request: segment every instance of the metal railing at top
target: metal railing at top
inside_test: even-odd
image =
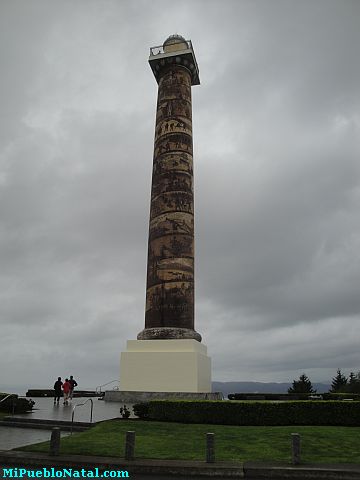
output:
[[[101,394],[102,392],[102,387],[109,385],[113,383],[117,383],[119,384],[119,380],[113,380],[101,385],[96,387],[95,391],[97,394]],[[119,390],[119,385],[116,385],[118,386],[113,387],[113,390]]]
[[[84,402],[85,403],[76,404],[73,408],[72,412],[71,429],[71,436],[73,432],[73,427],[75,410],[77,407],[82,406],[89,402],[91,403],[90,420],[90,422],[88,423],[92,424],[93,412],[93,401],[90,397],[89,399]]]
[[[177,52],[179,55],[182,51],[176,52],[178,51],[171,50],[168,52],[166,52],[163,45],[152,47],[150,49],[150,57],[153,57],[160,54],[171,53],[171,55],[175,55],[176,57]],[[192,56],[195,66],[197,72],[199,72],[198,64],[197,63],[192,45],[192,44],[191,40],[185,40],[186,45],[187,43],[188,50],[191,50],[192,54]],[[170,47],[175,44],[172,44],[166,45]],[[184,41],[181,42],[184,43]]]
[[[154,56],[159,54],[163,54],[166,53],[163,45],[158,46],[150,47],[150,56]],[[189,49],[193,50],[192,44],[190,40],[186,40],[185,42],[187,44],[188,48]],[[182,41],[178,43],[184,43],[183,41]],[[172,44],[170,44],[167,46],[172,46]]]

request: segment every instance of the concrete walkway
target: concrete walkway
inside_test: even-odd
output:
[[[35,399],[35,408],[31,413],[19,414],[14,415],[13,417],[29,421],[30,419],[41,420],[66,421],[71,421],[72,412],[74,406],[85,402],[89,398],[74,398],[69,406],[65,406],[61,403],[58,405],[54,405],[53,398],[43,397]],[[35,443],[46,441],[50,439],[50,430],[41,430],[30,428],[24,428],[5,426],[0,426],[0,450],[7,450]],[[119,417],[119,411],[121,404],[108,403],[93,397],[93,422]],[[90,416],[90,401],[86,405],[77,407],[75,412],[74,419],[77,422],[89,422]],[[67,434],[62,432],[62,436]],[[127,405],[131,411],[130,405]]]
[[[0,450],[9,450],[21,446],[47,441],[50,439],[50,433],[49,431],[33,429],[24,429],[9,427],[0,427]],[[66,434],[62,434],[63,437]]]
[[[17,414],[14,416],[19,417],[52,420],[60,420],[71,421],[72,411],[75,405],[87,402],[85,405],[76,407],[74,418],[74,421],[89,422],[91,405],[90,399],[85,397],[74,398],[69,405],[64,406],[61,399],[59,404],[54,405],[53,398],[46,397],[34,398],[35,404],[34,409],[31,413]],[[121,416],[120,415],[119,410],[122,404],[118,403],[111,403],[99,400],[95,397],[92,398],[93,404],[93,422],[96,422]],[[132,411],[132,405],[127,404],[127,407]]]

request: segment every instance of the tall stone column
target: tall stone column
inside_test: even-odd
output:
[[[193,191],[193,155],[191,85],[199,83],[198,71],[191,43],[179,35],[168,37],[159,53],[152,49],[149,61],[158,83],[158,94],[155,135],[148,249],[147,280],[145,323],[145,329],[138,335],[137,339],[194,339],[200,342],[202,337],[194,330],[194,214]]]
[[[128,340],[126,351],[121,352],[120,371],[120,390],[117,396],[118,400],[136,402],[154,398],[172,398],[180,393],[182,398],[211,398],[211,359],[207,355],[207,348],[201,341],[201,336],[194,330],[194,223],[192,123],[191,87],[200,83],[197,65],[191,42],[178,35],[173,35],[166,40],[162,46],[151,48],[149,62],[158,84],[158,92],[154,148],[148,250],[145,329],[137,335],[137,340]]]

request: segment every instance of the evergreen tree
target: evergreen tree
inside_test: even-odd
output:
[[[345,390],[349,393],[360,393],[360,372],[358,372],[358,374],[353,373],[355,372],[351,372],[349,376],[347,387],[347,390]]]
[[[348,381],[348,385],[351,386],[355,384],[356,380],[356,376],[354,372],[350,372],[349,378]]]
[[[299,393],[310,394],[316,393],[316,390],[313,389],[310,379],[304,374],[302,374],[299,378],[299,380],[294,380],[293,382],[293,386],[288,389],[288,393],[290,394],[295,393],[295,394]]]
[[[341,369],[337,369],[337,374],[332,380],[332,382],[330,392],[333,393],[345,392],[347,390],[346,385],[347,387],[347,378],[341,373]]]

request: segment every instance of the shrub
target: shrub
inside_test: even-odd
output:
[[[249,402],[197,401],[155,401],[149,403],[149,420],[168,421],[187,423],[198,423],[232,425],[257,425],[261,426],[270,425],[326,425],[349,426],[360,426],[360,402],[323,401],[293,401],[274,403],[253,401]]]
[[[326,393],[322,394],[324,400],[338,400],[351,399],[360,401],[360,394],[352,393],[348,393],[339,392],[335,393]]]
[[[31,399],[19,398],[18,395],[13,395],[6,399],[7,400],[1,401],[9,394],[5,393],[0,393],[0,411],[11,413],[24,413],[32,410],[34,403]]]
[[[148,402],[144,402],[142,403],[134,404],[133,407],[133,411],[136,416],[142,419],[148,419],[149,417],[149,407],[150,403]]]
[[[124,406],[120,408],[120,416],[121,414],[122,418],[127,419],[129,418],[131,413],[129,409],[128,409],[126,405],[124,405]]]
[[[229,400],[308,400],[310,393],[287,394],[289,393],[235,393],[233,394],[229,394],[228,397]]]

